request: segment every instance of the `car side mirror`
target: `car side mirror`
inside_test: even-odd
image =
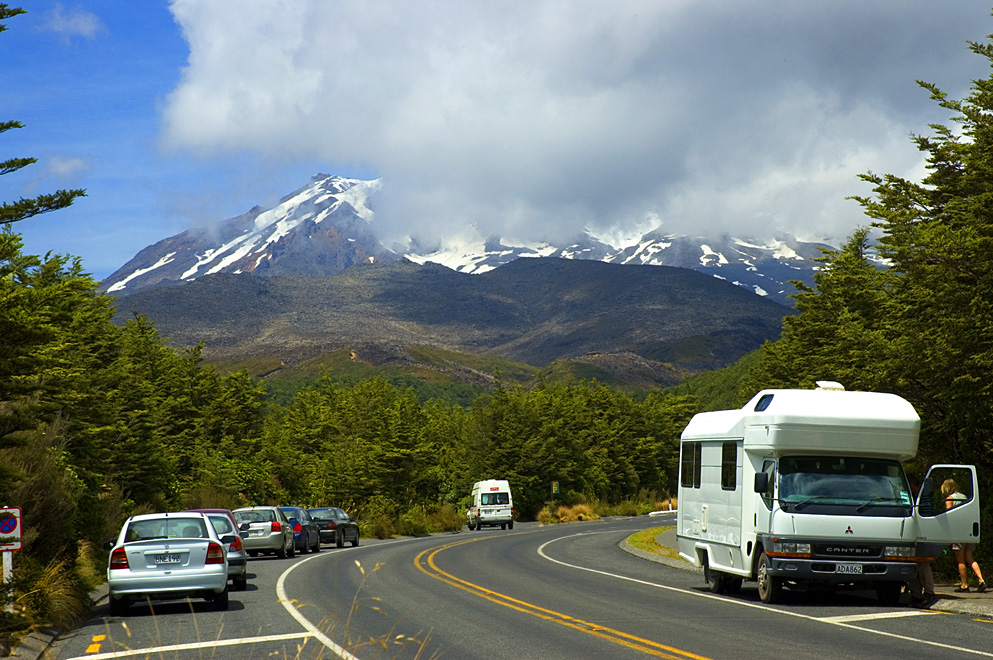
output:
[[[759,472],[754,475],[754,492],[759,493],[767,493],[769,484],[769,474],[766,472]]]
[[[105,551],[109,551],[113,549],[117,542],[113,541],[109,541],[104,544],[103,548]]]
[[[237,541],[238,537],[231,535],[226,535],[220,538],[220,542],[225,545],[228,545]]]
[[[239,530],[244,532],[250,530],[251,524],[247,522],[244,523],[243,523],[239,526]]]

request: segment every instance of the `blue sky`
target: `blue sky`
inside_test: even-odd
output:
[[[0,135],[1,158],[33,156],[40,162],[0,178],[0,199],[8,201],[72,186],[88,190],[71,208],[15,223],[29,254],[53,252],[78,256],[98,280],[109,275],[144,247],[192,226],[231,217],[293,191],[318,172],[385,180],[374,223],[384,238],[396,240],[469,231],[531,240],[560,237],[590,229],[603,236],[632,236],[659,226],[674,232],[724,231],[760,237],[784,230],[805,238],[843,238],[865,219],[849,195],[868,193],[856,174],[870,170],[920,178],[923,163],[907,136],[948,118],[913,81],[922,78],[961,98],[972,80],[989,75],[989,63],[968,51],[965,40],[984,40],[993,30],[990,9],[972,0],[841,0],[829,3],[762,0],[723,2],[632,0],[593,4],[562,0],[510,0],[500,3],[297,0],[82,0],[10,3],[30,12],[8,20],[0,39],[2,118],[26,125]]]

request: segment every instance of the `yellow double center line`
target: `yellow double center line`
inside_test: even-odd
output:
[[[709,660],[705,657],[649,640],[598,624],[582,620],[499,593],[459,578],[438,568],[435,562],[436,556],[443,551],[457,546],[480,541],[485,539],[477,538],[448,544],[433,550],[426,550],[417,555],[415,562],[418,569],[424,573],[445,583],[508,608],[588,634],[607,641],[640,651],[648,655],[675,660]]]

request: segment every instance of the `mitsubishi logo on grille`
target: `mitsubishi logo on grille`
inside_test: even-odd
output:
[[[850,525],[846,528],[845,534],[854,534],[854,533]]]

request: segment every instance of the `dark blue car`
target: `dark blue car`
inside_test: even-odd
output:
[[[320,531],[318,525],[306,510],[300,507],[285,506],[280,508],[291,524],[294,534],[294,544],[297,551],[302,554],[311,551],[320,552]]]

